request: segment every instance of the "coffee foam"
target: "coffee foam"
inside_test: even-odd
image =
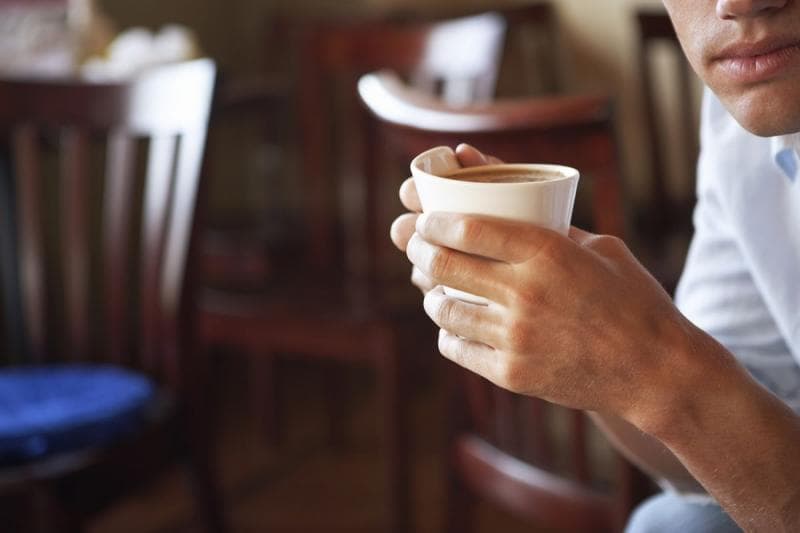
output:
[[[488,183],[518,183],[543,182],[561,178],[564,176],[560,173],[533,169],[527,170],[495,168],[496,169],[469,168],[458,170],[445,176],[447,178],[462,181]]]

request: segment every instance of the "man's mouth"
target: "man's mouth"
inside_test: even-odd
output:
[[[741,83],[756,83],[769,80],[779,75],[784,71],[794,65],[800,65],[800,42],[796,37],[791,39],[767,39],[751,42],[738,42],[727,46],[718,53],[712,57],[712,65],[716,66],[728,77]]]

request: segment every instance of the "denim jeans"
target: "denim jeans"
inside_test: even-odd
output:
[[[662,493],[649,498],[634,511],[624,533],[738,533],[742,531],[717,503],[705,503],[688,501],[674,494]]]

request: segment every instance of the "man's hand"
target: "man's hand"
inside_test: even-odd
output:
[[[680,368],[676,361],[668,361],[671,350],[690,344],[694,328],[682,317],[658,283],[643,269],[618,238],[595,235],[573,228],[568,237],[532,225],[486,217],[441,213],[418,215],[420,206],[412,180],[406,180],[401,189],[401,201],[412,212],[399,217],[391,227],[394,244],[406,252],[414,267],[412,280],[425,294],[424,310],[440,328],[439,349],[443,355],[504,388],[577,408],[612,411],[635,418],[641,409],[656,409],[660,398],[663,374]],[[441,284],[484,297],[493,302],[488,306],[478,306],[444,295]],[[471,147],[461,146],[457,152],[463,166],[486,163],[490,160]]]
[[[756,383],[727,350],[683,317],[656,281],[643,269],[619,239],[591,234],[574,228],[568,236],[530,225],[493,218],[444,213],[402,215],[392,227],[392,238],[415,266],[414,282],[426,292],[424,309],[440,328],[439,350],[446,357],[511,391],[537,396],[570,407],[598,411],[601,425],[628,455],[654,473],[690,487],[694,477],[748,531],[800,531],[800,461],[796,450],[800,437],[800,419],[788,406]],[[475,305],[444,295],[441,284],[489,299],[489,305]],[[405,206],[418,213],[420,204],[410,180],[400,192]],[[472,149],[461,148],[461,164],[481,155]],[[637,429],[617,425],[617,415]]]
[[[400,197],[402,204],[411,212],[402,215],[395,220],[391,228],[391,237],[396,246],[403,251],[405,251],[408,241],[413,233],[417,217],[422,210],[416,190],[413,178],[408,178],[400,187]],[[484,155],[473,147],[466,144],[461,144],[455,150],[458,160],[462,167],[467,167],[502,163],[495,157]],[[424,294],[431,290],[434,286],[433,282],[415,266],[412,266],[411,280]]]

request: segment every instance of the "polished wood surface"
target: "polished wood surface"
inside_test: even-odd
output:
[[[559,408],[541,400],[513,395],[453,365],[452,401],[449,467],[450,492],[448,531],[469,532],[472,522],[470,512],[476,497],[485,498],[532,522],[565,531],[615,531],[621,528],[636,499],[639,478],[634,468],[618,456],[619,471],[610,487],[601,490],[594,483],[593,461],[589,451],[587,421],[583,412]],[[581,170],[581,188],[590,192],[588,220],[594,232],[624,236],[625,230],[621,196],[621,170],[619,165],[612,99],[601,95],[539,97],[458,107],[414,91],[390,72],[365,75],[359,82],[360,97],[373,116],[368,153],[372,154],[372,168],[385,168],[381,161],[405,161],[405,167],[395,167],[396,176],[408,175],[407,161],[414,155],[432,146],[467,142],[508,162],[544,162],[571,165]],[[556,438],[553,421],[565,421],[566,437]],[[369,174],[390,179],[385,172]]]
[[[198,512],[208,530],[220,531],[222,523],[213,477],[203,395],[204,363],[193,348],[192,248],[206,131],[215,75],[214,62],[202,60],[154,68],[128,83],[90,83],[73,80],[0,80],[0,138],[9,139],[13,169],[10,186],[0,189],[4,206],[14,204],[16,218],[0,232],[17,231],[3,240],[14,242],[18,279],[4,275],[2,293],[19,295],[25,347],[16,359],[34,363],[103,362],[124,365],[153,375],[163,390],[149,412],[146,428],[118,446],[59,457],[0,473],[3,492],[46,493],[52,515],[70,518],[50,525],[59,531],[78,530],[94,510],[90,504],[108,500],[131,469],[131,486],[164,456],[187,462],[197,483]]]

